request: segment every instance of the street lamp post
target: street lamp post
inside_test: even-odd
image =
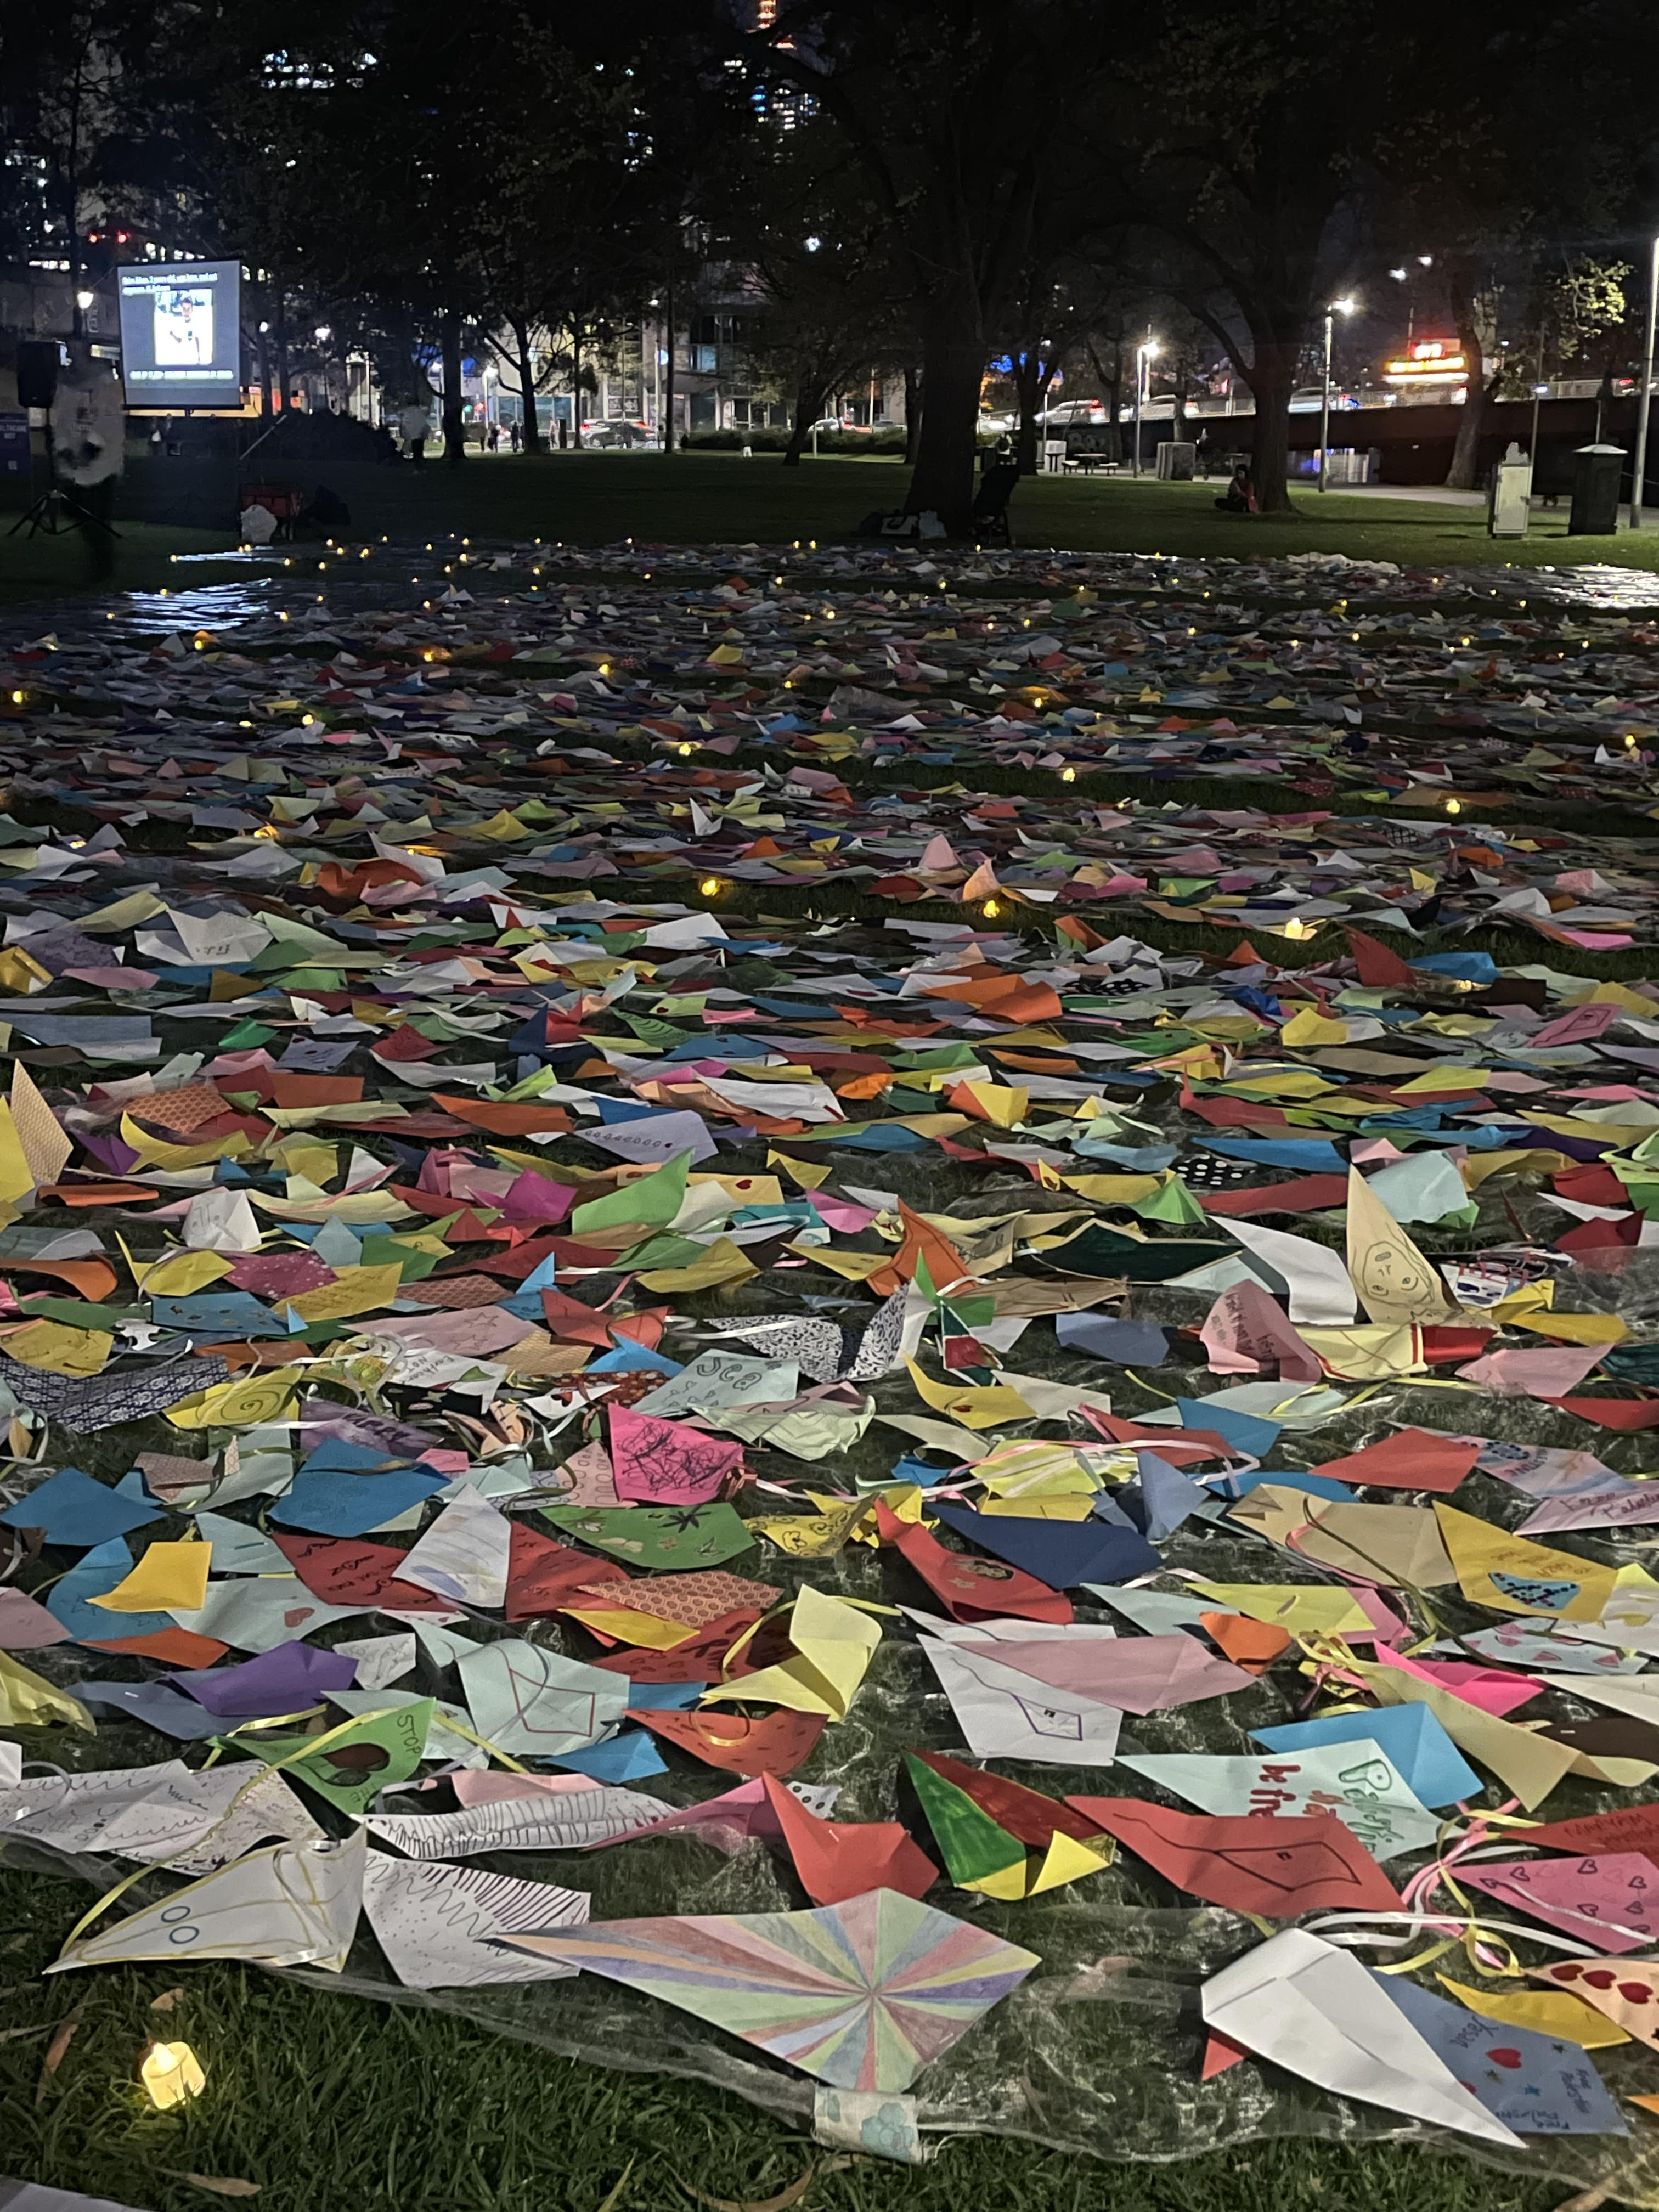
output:
[[[1317,489],[1322,495],[1328,488],[1328,438],[1332,377],[1334,317],[1339,313],[1346,316],[1354,312],[1355,302],[1350,296],[1329,303],[1325,312],[1323,331],[1323,375]]]
[[[1141,425],[1143,402],[1146,392],[1148,365],[1160,352],[1159,343],[1149,337],[1136,349],[1136,377],[1134,398],[1133,474],[1137,479],[1141,472]]]
[[[1655,237],[1650,252],[1649,298],[1629,526],[1633,531],[1641,530],[1650,403],[1656,348],[1656,322],[1659,318],[1659,237]]]

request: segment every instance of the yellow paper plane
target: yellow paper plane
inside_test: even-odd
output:
[[[799,1591],[791,1612],[789,1635],[795,1653],[792,1658],[706,1692],[704,1705],[726,1700],[769,1704],[805,1713],[821,1713],[837,1722],[844,1718],[882,1637],[879,1625],[866,1610],[806,1585]]]

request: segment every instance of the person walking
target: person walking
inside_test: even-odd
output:
[[[514,421],[508,425],[508,433],[510,449],[514,455],[520,451],[520,428],[518,422]]]

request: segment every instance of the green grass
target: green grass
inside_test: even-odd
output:
[[[544,538],[596,546],[630,537],[646,544],[777,544],[843,539],[870,510],[898,506],[908,477],[898,460],[823,459],[786,471],[775,456],[564,453],[539,458],[471,456],[461,465],[319,471],[351,506],[353,537]],[[1037,477],[1018,486],[1011,513],[1022,548],[1259,557],[1317,550],[1432,568],[1470,564],[1608,562],[1638,568],[1659,568],[1659,532],[1568,539],[1564,510],[1535,519],[1526,540],[1489,540],[1480,510],[1334,493],[1297,492],[1294,515],[1243,518],[1215,512],[1216,484],[1169,485],[1146,479]],[[0,538],[0,604],[97,587],[81,540]],[[225,546],[224,536],[123,522],[113,588],[151,589],[167,580],[168,553]],[[144,469],[165,470],[166,462],[136,464],[134,483]],[[193,580],[211,581],[216,571],[204,566]]]
[[[870,510],[900,506],[908,475],[899,460],[820,459],[786,471],[775,457],[694,453],[471,457],[456,469],[441,464],[365,471],[343,488],[353,509],[354,532],[409,535],[419,531],[547,538],[592,544],[627,538],[668,543],[777,543],[845,537]],[[1243,518],[1218,514],[1212,504],[1221,485],[1079,477],[1036,477],[1018,485],[1010,513],[1022,547],[1259,556],[1319,550],[1415,565],[1607,561],[1644,568],[1659,567],[1659,532],[1567,539],[1565,510],[1535,518],[1532,535],[1522,541],[1489,540],[1480,511],[1338,493],[1297,492],[1294,516]]]
[[[0,2172],[113,2199],[146,2212],[191,2212],[216,2200],[176,2175],[188,2173],[257,2182],[260,2212],[696,2212],[712,2200],[750,2204],[777,2196],[817,2164],[802,2212],[1200,2212],[1220,2201],[1239,2212],[1545,2212],[1565,2193],[1560,2181],[1522,2184],[1465,2162],[1297,2142],[1259,2144],[1168,2165],[1105,2165],[1018,2140],[947,2137],[937,2160],[918,2170],[866,2160],[839,2163],[800,2131],[704,2084],[587,2068],[429,2009],[320,1994],[249,1968],[204,1962],[187,1968],[175,2008],[158,2015],[150,2001],[181,1983],[169,1965],[37,1979],[89,1893],[67,1882],[12,1873],[0,1884]],[[141,2050],[155,2037],[190,2041],[209,2075],[205,2095],[176,2113],[153,2113],[136,2082]],[[44,2074],[53,2030],[77,2004],[82,2021],[57,2070]]]

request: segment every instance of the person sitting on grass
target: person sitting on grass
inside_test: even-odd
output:
[[[1258,512],[1256,495],[1248,461],[1239,461],[1228,484],[1225,495],[1213,501],[1216,509],[1232,513],[1252,514]]]

